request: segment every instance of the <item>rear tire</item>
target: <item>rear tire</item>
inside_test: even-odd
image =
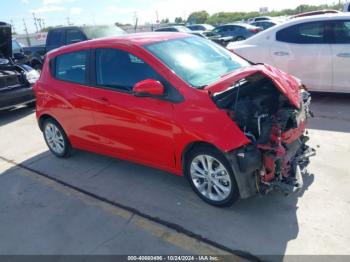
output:
[[[231,167],[225,156],[218,150],[212,147],[206,146],[201,146],[195,148],[189,152],[185,160],[184,173],[192,188],[199,197],[209,204],[222,207],[231,205],[239,199],[239,190]]]
[[[70,156],[72,149],[71,145],[69,141],[65,132],[58,122],[51,118],[49,118],[44,121],[43,126],[43,133],[45,141],[51,152],[56,156],[61,158]]]

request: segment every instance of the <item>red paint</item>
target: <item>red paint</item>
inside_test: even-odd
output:
[[[244,77],[259,71],[272,78],[279,90],[285,94],[295,106],[299,106],[298,90],[294,79],[286,74],[269,66],[254,66],[235,71],[202,91],[189,86],[164,64],[141,46],[153,42],[189,36],[181,33],[173,34],[152,34],[131,35],[124,37],[88,41],[66,46],[48,53],[43,68],[40,79],[35,86],[35,90],[37,98],[37,118],[39,119],[44,115],[48,115],[54,118],[61,124],[68,136],[73,147],[108,155],[137,162],[165,170],[182,176],[182,157],[185,150],[192,142],[205,142],[213,145],[223,152],[228,152],[250,143],[248,139],[225,111],[218,108],[210,98],[210,92],[222,90],[230,86],[236,81]],[[146,62],[175,88],[185,99],[179,103],[175,103],[151,97],[138,97],[130,93],[117,92],[113,90],[64,82],[53,78],[50,73],[49,66],[49,61],[58,55],[74,51],[99,47],[116,48],[129,52]],[[150,93],[161,94],[161,87],[147,80],[135,85],[135,91],[146,90]]]
[[[241,79],[253,74],[257,73],[261,73],[265,75],[271,79],[280,92],[286,96],[292,104],[298,108],[300,108],[300,88],[299,84],[294,77],[278,69],[268,65],[262,65],[258,64],[260,65],[256,65],[239,69],[227,75],[221,79],[217,82],[210,85],[205,88],[213,93],[222,91],[230,87],[233,83],[237,82]]]
[[[152,79],[146,79],[135,84],[135,85],[133,88],[133,92],[137,94],[144,95],[148,94],[149,95],[159,96],[164,94],[164,86],[158,81],[156,81]]]

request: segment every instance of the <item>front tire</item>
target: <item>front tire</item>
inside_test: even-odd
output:
[[[189,152],[185,166],[184,172],[192,188],[199,197],[211,205],[220,206],[229,206],[238,200],[239,196],[238,187],[231,167],[227,159],[221,152],[214,148],[205,146],[200,146]]]
[[[58,122],[51,118],[49,118],[44,121],[43,126],[43,133],[45,141],[51,152],[56,156],[61,158],[70,156],[70,155],[72,148],[66,134],[63,129],[58,123]]]

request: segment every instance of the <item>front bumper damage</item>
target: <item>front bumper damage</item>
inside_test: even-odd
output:
[[[309,95],[306,91],[299,113],[295,115],[296,126],[283,132],[277,121],[275,121],[272,127],[269,139],[266,143],[259,143],[259,140],[242,148],[226,154],[227,158],[231,164],[237,183],[240,193],[241,198],[247,198],[258,193],[266,194],[271,191],[276,190],[288,195],[299,191],[303,186],[303,176],[307,174],[307,167],[310,161],[309,159],[316,154],[315,150],[306,144],[309,139],[307,135],[306,126],[307,119],[312,115],[309,109],[311,99]]]

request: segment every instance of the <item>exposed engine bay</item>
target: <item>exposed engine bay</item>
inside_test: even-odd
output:
[[[301,88],[300,99],[300,107],[298,108],[290,102],[288,98],[277,88],[270,78],[259,72],[242,79],[230,88],[222,92],[213,94],[213,99],[219,108],[226,110],[229,115],[252,143],[237,152],[237,156],[239,168],[242,173],[255,173],[256,190],[259,192],[267,192],[273,189],[278,189],[287,194],[296,191],[303,186],[302,178],[302,174],[306,172],[306,167],[309,162],[309,157],[315,154],[316,151],[305,145],[309,138],[306,134],[306,121],[311,115],[309,108],[311,100],[310,94],[305,90]]]

